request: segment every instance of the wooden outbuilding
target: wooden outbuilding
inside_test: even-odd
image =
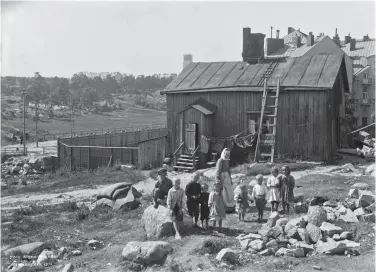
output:
[[[218,155],[224,147],[239,149],[232,141],[234,135],[245,132],[254,133],[258,130],[262,99],[263,87],[260,83],[265,72],[271,63],[250,64],[243,62],[210,62],[206,63],[198,62],[187,65],[183,70],[161,93],[167,95],[167,121],[168,131],[167,154],[179,154],[187,159],[191,157],[199,161],[200,167],[204,167],[206,162],[210,160],[213,149]],[[326,161],[331,159],[341,144],[341,117],[344,117],[344,93],[349,90],[344,57],[330,54],[320,54],[313,56],[306,56],[295,58],[280,59],[267,82],[268,86],[276,87],[278,79],[280,83],[279,106],[278,110],[275,154],[280,156],[319,161]],[[266,119],[266,128],[270,129],[271,123]],[[246,152],[252,152],[250,148]]]

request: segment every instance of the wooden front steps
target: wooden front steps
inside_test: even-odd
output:
[[[195,170],[195,168],[193,164],[193,159],[191,155],[180,155],[180,156],[174,168],[175,171],[185,171],[190,172]],[[196,166],[198,163],[199,157],[195,156]]]

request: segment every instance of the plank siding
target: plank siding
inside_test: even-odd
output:
[[[301,91],[284,91],[282,90],[280,94],[277,124],[276,147],[276,155],[286,155],[290,157],[315,160],[320,161],[329,159],[334,153],[337,147],[333,146],[331,140],[331,120],[333,120],[334,107],[329,107],[333,102],[333,91],[319,91],[313,90]],[[213,92],[192,93],[186,94],[167,94],[167,103],[168,107],[167,122],[169,130],[169,136],[167,145],[167,149],[170,154],[179,147],[180,143],[179,134],[179,123],[178,112],[199,98],[202,98],[217,106],[217,112],[212,116],[207,116],[203,117],[201,113],[194,109],[185,110],[184,117],[185,120],[196,120],[199,125],[199,135],[203,134],[210,137],[210,122],[206,122],[204,118],[212,118],[212,137],[225,137],[237,134],[245,130],[248,124],[246,111],[259,111],[261,107],[262,92],[226,92],[218,90]]]

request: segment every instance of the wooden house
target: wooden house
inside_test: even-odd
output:
[[[167,95],[167,119],[168,131],[167,154],[180,154],[188,165],[192,165],[190,159],[199,160],[199,167],[204,167],[207,161],[211,160],[211,152],[215,151],[218,155],[224,147],[241,149],[231,142],[231,137],[245,131],[253,133],[258,129],[260,116],[263,87],[260,83],[262,76],[269,67],[270,63],[250,64],[243,62],[214,62],[206,63],[198,62],[187,65],[183,70],[161,93]],[[301,159],[308,159],[316,161],[327,161],[332,157],[340,146],[341,138],[340,127],[341,119],[344,115],[344,93],[349,90],[344,57],[332,54],[319,54],[317,55],[282,59],[273,71],[268,81],[268,86],[276,86],[278,79],[280,83],[280,89],[277,122],[275,154]],[[205,139],[209,139],[209,149],[203,146],[208,142],[200,143]],[[273,125],[266,120],[266,127]]]

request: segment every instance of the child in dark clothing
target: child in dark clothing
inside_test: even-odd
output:
[[[208,203],[209,197],[208,188],[209,188],[207,184],[203,184],[202,187],[202,189],[200,197],[200,202],[201,206],[200,211],[201,212],[200,217],[202,225],[202,227],[206,229],[208,228],[208,224],[209,214],[210,213]],[[204,220],[205,222],[205,228],[204,225]]]
[[[187,206],[189,215],[191,216],[194,222],[194,227],[197,227],[197,223],[199,215],[200,193],[201,195],[201,186],[199,182],[200,178],[201,175],[197,172],[196,172],[193,177],[192,181],[187,184],[185,191],[185,193],[187,197]]]

